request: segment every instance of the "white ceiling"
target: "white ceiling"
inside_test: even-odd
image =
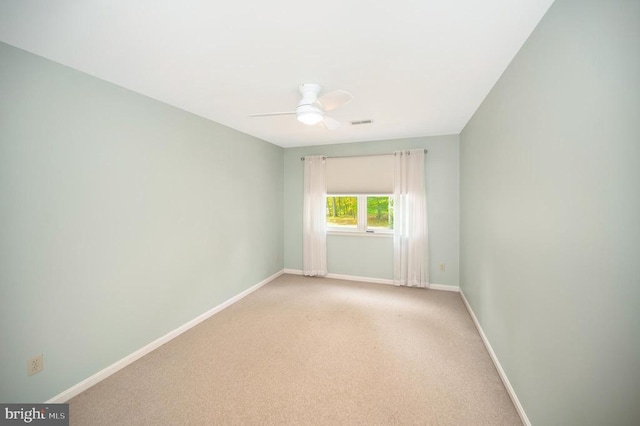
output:
[[[326,0],[322,1],[280,0],[213,1],[201,0],[160,1],[149,0],[1,0],[0,5],[0,37],[2,41],[284,147],[459,133],[554,0]],[[251,113],[294,110],[299,98],[297,87],[303,83],[319,83],[325,90],[342,89],[354,94],[353,102],[328,114],[346,124],[334,131],[298,123],[294,116],[250,118]],[[348,121],[373,119],[370,125],[351,126]]]

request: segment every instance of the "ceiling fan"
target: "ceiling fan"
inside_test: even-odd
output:
[[[342,106],[350,102],[354,98],[351,94],[342,90],[335,90],[318,97],[321,90],[320,84],[302,84],[299,88],[302,97],[294,111],[265,113],[250,114],[251,117],[271,116],[282,115],[296,115],[298,120],[303,123],[309,125],[313,125],[321,123],[329,130],[337,129],[340,125],[340,122],[326,115],[325,112],[333,110]]]

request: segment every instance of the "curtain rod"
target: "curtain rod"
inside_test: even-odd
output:
[[[363,157],[382,156],[393,155],[393,153],[389,154],[375,154],[357,155],[337,156],[331,157],[323,156],[324,159],[331,158],[344,158]],[[299,160],[304,161],[305,157],[301,157]],[[423,150],[425,154],[429,151],[426,149]]]

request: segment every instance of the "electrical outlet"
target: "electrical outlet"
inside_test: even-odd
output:
[[[27,365],[27,375],[30,376],[35,374],[43,370],[43,356],[44,355],[40,354],[28,360]]]
[[[442,262],[439,266],[440,271],[444,272],[445,270],[445,264],[443,263]]]

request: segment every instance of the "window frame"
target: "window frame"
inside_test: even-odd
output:
[[[367,197],[386,197],[393,198],[394,194],[380,193],[362,194],[358,193],[336,194],[327,194],[325,200],[325,206],[328,197],[357,197],[357,220],[356,227],[345,227],[331,226],[326,220],[326,213],[325,216],[325,221],[327,234],[334,235],[346,235],[369,236],[381,236],[386,237],[393,236],[393,229],[369,228],[368,224],[367,209]]]

